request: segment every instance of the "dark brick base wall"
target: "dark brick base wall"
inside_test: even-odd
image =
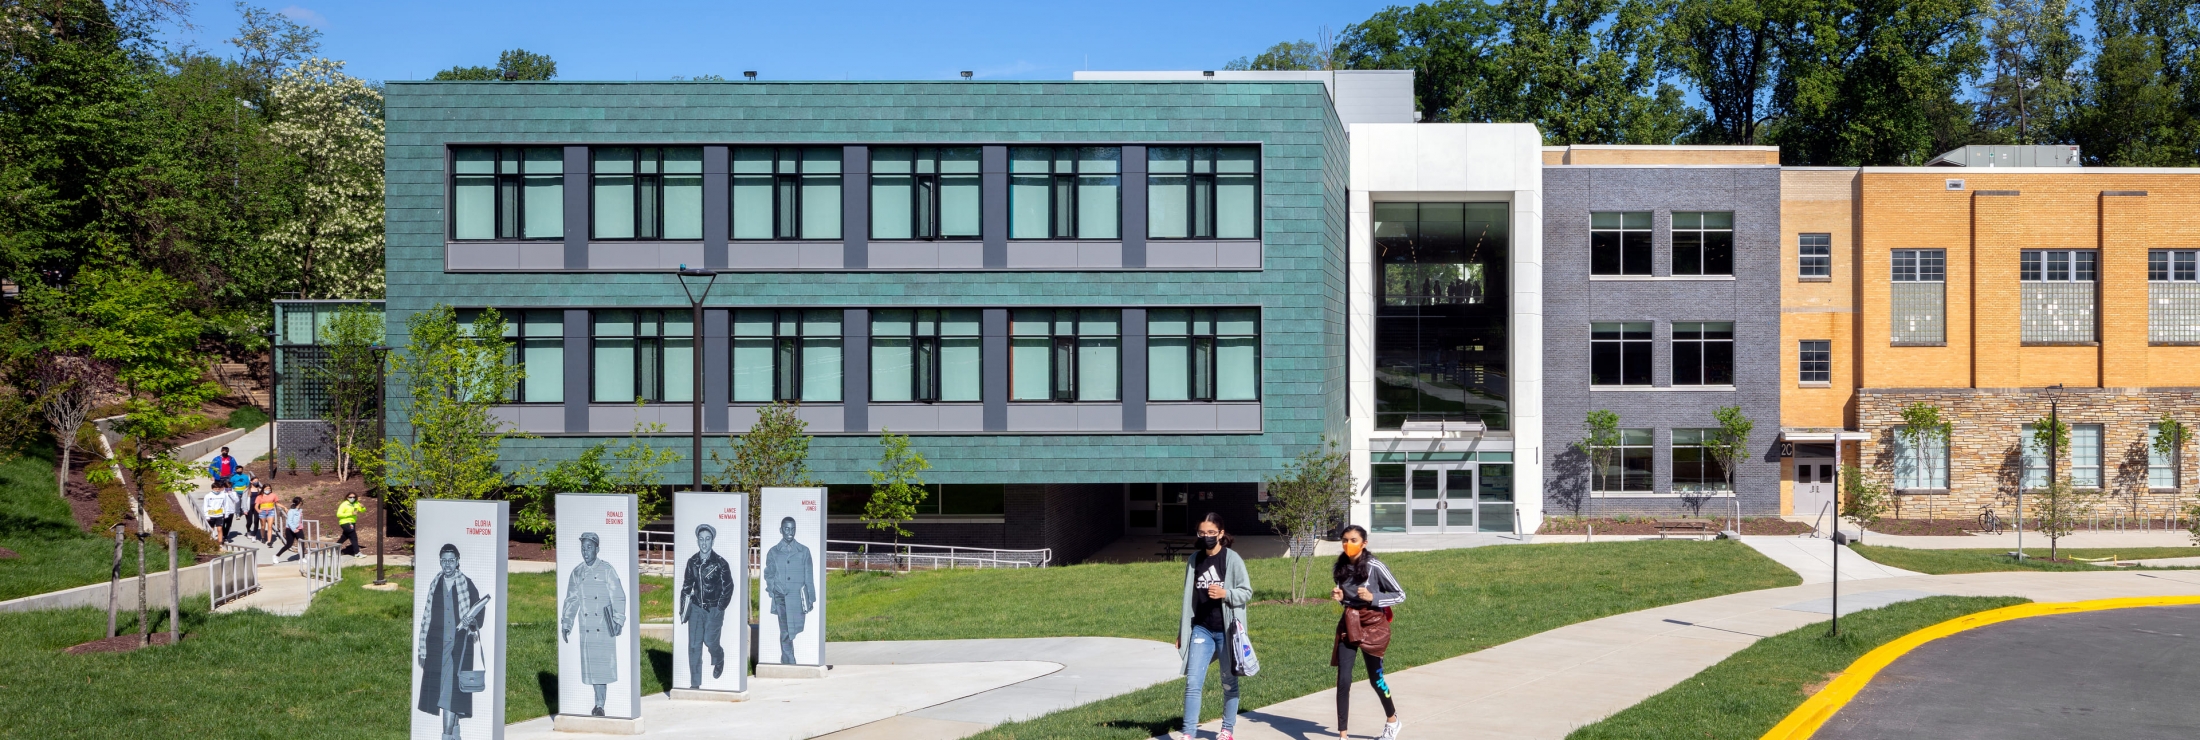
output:
[[[918,521],[904,525],[913,535],[901,539],[902,543],[1008,549],[1052,548],[1054,565],[1075,564],[1124,535],[1124,484],[1101,484],[1014,484],[1007,486],[1002,523],[953,523]],[[1167,491],[1186,490],[1192,497],[1186,510],[1193,521],[1211,510],[1222,514],[1231,533],[1238,535],[1269,535],[1274,531],[1257,518],[1256,483],[1224,483],[1218,484],[1171,484]],[[833,522],[828,525],[829,540],[894,542],[892,531],[871,530],[856,522]],[[1197,498],[1204,491],[1210,498]]]
[[[1049,547],[1054,548],[1054,563],[1075,564],[1123,535],[1123,517],[1124,486],[1120,484],[1062,484],[1045,486],[1044,535]]]

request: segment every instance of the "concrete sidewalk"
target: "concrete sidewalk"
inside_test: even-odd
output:
[[[1830,584],[1816,584],[1732,594],[1573,624],[1473,653],[1390,674],[1389,679],[1408,738],[1558,738],[1662,692],[1764,637],[1823,621]],[[2071,573],[2013,572],[1883,578],[1842,584],[1843,612],[1851,611],[1853,603],[1890,602],[1926,595],[2019,596],[2039,601],[2068,601],[2135,596],[2200,594],[2200,575],[2104,571]],[[1238,738],[1309,740],[1336,736],[1334,692],[1323,691],[1245,713],[1236,729]],[[1353,684],[1352,734],[1357,738],[1379,735],[1383,719],[1378,702],[1364,680]],[[1211,721],[1203,727],[1212,733],[1220,724]]]
[[[2200,547],[2195,547],[2190,533],[2183,530],[2154,530],[2099,531],[2080,531],[2060,539],[2059,547],[2069,548],[2192,547],[2196,556],[2200,556]],[[1986,549],[2015,550],[2019,538],[2013,531],[2004,533],[1957,536],[1904,536],[1867,533],[1861,544],[1919,549]],[[2046,551],[2049,545],[2048,538],[2036,532],[2028,531],[2021,537],[2027,554],[2034,550]]]
[[[1742,536],[1740,541],[1771,559],[1797,572],[1805,584],[1831,583],[1835,575],[1835,546],[1830,539],[1784,536]],[[1879,564],[1851,552],[1838,559],[1839,576],[1842,581],[1864,580],[1923,575],[1918,573]]]

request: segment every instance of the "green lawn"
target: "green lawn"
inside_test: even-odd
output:
[[[37,449],[0,466],[0,546],[17,552],[17,558],[0,559],[0,601],[99,582],[109,579],[113,555],[113,541],[83,533],[55,488],[56,455],[52,449]],[[146,565],[150,571],[164,571],[167,563],[164,542],[147,542]],[[136,575],[136,546],[133,541],[125,550],[124,577]],[[191,565],[186,559],[179,566]]]
[[[1880,564],[1933,575],[2002,571],[2095,571],[2109,569],[2082,562],[2046,562],[2048,551],[2043,540],[2040,547],[2032,547],[2028,541],[2025,551],[2029,558],[2020,562],[2008,555],[2009,548],[1952,550],[1936,550],[1864,545],[1852,545],[1852,551]],[[2200,556],[2200,547],[2144,547],[2111,549],[2061,549],[2058,554],[2062,558],[2105,558],[2114,556],[2125,560]]]
[[[1681,684],[1595,724],[1573,731],[1567,740],[1747,740],[1761,737],[1807,699],[1816,688],[1873,649],[1917,630],[1969,614],[2028,602],[2016,597],[1939,597],[1910,601],[1843,616],[1839,637],[1827,637],[1828,626],[1822,622],[1765,638]]]
[[[1478,650],[1568,624],[1658,606],[1737,592],[1799,584],[1795,574],[1736,542],[1672,541],[1510,546],[1383,555],[1410,595],[1399,609],[1386,664],[1393,672]],[[848,579],[829,611],[832,639],[928,639],[1086,634],[1175,641],[1180,605],[1182,564],[1080,565],[1029,573],[1033,587],[1012,571]],[[1262,673],[1242,680],[1242,712],[1334,687],[1335,671],[1327,663],[1338,609],[1326,603],[1308,605],[1254,605],[1247,614],[1252,636],[1262,656]],[[980,738],[1101,738],[1144,739],[1178,726],[1182,710],[1182,683],[1170,681],[1125,695],[992,730]],[[1250,561],[1258,599],[1280,598],[1288,582],[1287,560]],[[1221,716],[1220,679],[1210,670],[1203,718]],[[1326,596],[1326,570],[1314,582]]]

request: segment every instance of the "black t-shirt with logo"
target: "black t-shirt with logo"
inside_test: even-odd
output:
[[[1223,611],[1226,606],[1223,600],[1212,598],[1208,595],[1207,586],[1220,584],[1228,588],[1225,580],[1227,561],[1227,551],[1209,558],[1204,552],[1195,555],[1194,574],[1193,623],[1219,635],[1225,630]]]

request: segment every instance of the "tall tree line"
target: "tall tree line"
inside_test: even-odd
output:
[[[1770,144],[1781,146],[1784,163],[1803,165],[1917,165],[1943,151],[1967,144],[2079,144],[2089,166],[2200,166],[2200,4],[2184,0],[1953,0],[1438,0],[1385,9],[1331,37],[1282,43],[1227,66],[1233,69],[1414,69],[1417,107],[1427,121],[1536,123],[1550,144]]]

